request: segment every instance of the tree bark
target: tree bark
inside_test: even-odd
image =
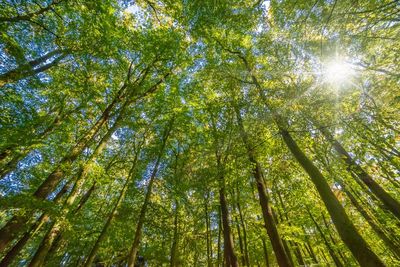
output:
[[[222,229],[221,214],[221,210],[219,207],[218,212],[218,236],[217,247],[218,245],[217,252],[217,266],[219,267],[221,263],[221,259],[223,265],[223,259],[221,257],[221,237]]]
[[[119,207],[124,199],[128,188],[129,182],[134,179],[136,171],[137,163],[138,158],[139,154],[137,151],[135,157],[132,167],[126,180],[124,184],[121,192],[118,199],[110,213],[106,222],[101,232],[83,265],[85,267],[91,267],[101,243],[103,241],[106,236],[109,227],[110,227],[113,220],[117,213],[117,211]]]
[[[265,259],[266,267],[269,267],[270,266],[269,257],[267,249],[266,243],[264,238],[262,238],[263,250]]]
[[[99,236],[96,241],[87,258],[83,266],[88,267],[92,266],[92,264],[94,260],[101,243],[104,239],[106,237],[107,231],[111,224],[114,218],[117,213],[117,210],[125,196],[128,186],[129,180],[131,179],[127,179],[125,183],[121,193],[114,207],[109,215],[107,220]]]
[[[331,190],[325,178],[318,169],[299,147],[288,131],[283,126],[284,119],[272,109],[262,87],[255,76],[249,63],[241,52],[231,50],[226,48],[220,43],[224,50],[239,57],[242,61],[253,82],[257,89],[261,99],[265,103],[267,110],[271,113],[274,120],[280,131],[282,138],[294,157],[310,177],[326,207],[330,215],[341,238],[348,247],[354,256],[362,267],[371,267],[384,266],[383,262],[378,257],[370,248],[366,242],[359,233],[346,214],[344,209]]]
[[[72,207],[86,178],[90,169],[90,164],[95,161],[98,156],[104,149],[108,141],[119,125],[126,102],[125,102],[119,115],[116,119],[113,125],[102,138],[94,151],[90,157],[80,170],[78,176],[70,194],[67,199],[64,205],[63,214],[69,214]],[[48,243],[48,245],[40,247],[36,253],[42,255],[42,258],[46,258],[49,251],[53,245],[56,246],[53,242],[61,236],[62,232],[61,226],[63,222],[62,220],[56,220],[55,223],[50,230],[48,235],[45,236],[45,238],[51,238],[51,241],[43,241]],[[83,205],[89,197],[91,193],[94,190],[95,182],[81,200],[77,208],[73,211],[77,212]],[[138,154],[136,154],[133,167],[134,169],[137,160]],[[53,234],[56,236],[52,238]]]
[[[378,226],[374,220],[368,213],[360,204],[350,191],[348,191],[342,184],[342,189],[348,197],[353,205],[356,209],[364,218],[376,234],[379,236],[386,246],[386,247],[390,249],[397,259],[400,259],[400,245],[393,242],[381,228],[382,227]]]
[[[310,243],[310,241],[308,237],[308,235],[303,225],[302,227],[305,238],[306,244],[306,248],[314,262],[314,263],[318,264],[318,260],[314,251]]]
[[[236,228],[238,235],[239,247],[241,255],[240,256],[242,266],[246,266],[246,264],[244,252],[242,236],[239,223],[237,216],[235,216],[235,222]]]
[[[205,200],[204,207],[205,205],[205,211],[206,229],[206,233],[207,251],[207,265],[208,267],[212,267],[212,241],[210,225],[209,211],[208,210],[209,192],[207,192],[207,197]]]
[[[249,254],[248,251],[247,232],[246,225],[244,221],[243,215],[240,202],[241,200],[240,195],[240,191],[238,187],[237,188],[237,206],[240,220],[241,226],[242,224],[243,235],[244,251],[245,261],[248,267],[249,266],[250,266]]]
[[[279,209],[277,209],[278,211],[279,216],[281,220],[281,221],[285,221],[285,219],[289,226],[292,226],[292,223],[291,223],[287,214],[287,212],[286,207],[282,198],[281,193],[278,187],[276,185],[275,188],[276,194],[278,197],[279,202],[282,209],[282,214]],[[294,246],[294,251],[296,258],[298,262],[301,266],[306,264],[305,263],[304,260],[302,256],[301,250],[298,243],[291,241],[289,241],[289,243],[293,248]],[[295,232],[294,234],[293,232],[292,234],[296,236]],[[282,215],[283,212],[283,217]]]
[[[362,267],[371,267],[384,266],[383,262],[378,257],[371,249],[359,233],[347,215],[344,209],[331,190],[325,178],[318,169],[304,153],[299,147],[288,131],[283,128],[281,123],[281,118],[274,112],[274,118],[283,140],[297,161],[309,176],[314,184],[330,215],[341,238],[348,247],[354,256]],[[253,74],[253,79],[256,83],[257,86],[260,91],[263,90]]]
[[[259,200],[262,211],[263,216],[266,229],[277,259],[277,261],[280,267],[291,267],[292,265],[290,260],[288,256],[285,251],[283,244],[278,232],[274,218],[272,212],[269,198],[266,191],[266,187],[262,176],[262,172],[261,167],[259,163],[256,159],[255,154],[251,145],[247,134],[244,128],[243,122],[238,107],[234,105],[235,110],[240,133],[245,146],[247,151],[247,155],[250,162],[253,166],[252,172],[254,177],[257,184],[257,188],[259,196]]]
[[[64,0],[54,0],[45,7],[43,7],[36,11],[23,15],[19,15],[12,17],[0,17],[0,22],[11,22],[28,21],[48,11],[53,9],[55,5],[56,5],[62,2]]]
[[[308,174],[318,191],[330,215],[341,238],[348,247],[358,261],[360,265],[364,267],[375,266],[385,266],[374,252],[373,252],[365,241],[357,231],[357,230],[348,217],[344,209],[331,190],[325,178],[311,161],[305,155],[298,146],[287,130],[280,128],[282,138],[293,155],[298,162]]]
[[[10,83],[13,83],[18,81],[43,72],[55,66],[63,59],[68,55],[68,50],[62,50],[58,49],[48,53],[43,56],[29,62],[5,73],[0,75],[0,87]],[[38,66],[46,61],[55,55],[59,55],[51,62],[43,65],[39,67]]]
[[[58,235],[52,243],[50,249],[49,249],[44,261],[44,265],[46,266],[47,265],[47,261],[51,256],[62,248],[67,243],[63,236],[63,231],[60,231]],[[74,214],[77,214],[79,211],[84,205],[88,200],[95,189],[96,187],[96,182],[93,183],[93,184],[80,200],[77,207],[74,210]]]
[[[388,193],[367,173],[351,156],[344,148],[339,141],[338,141],[323,127],[319,127],[320,130],[325,137],[332,145],[335,150],[340,156],[340,157],[344,162],[347,166],[348,171],[354,172],[361,181],[374,193],[376,197],[380,199],[386,208],[392,212],[400,220],[400,203],[396,200]]]
[[[320,235],[323,240],[326,247],[327,247],[328,251],[332,258],[334,262],[337,267],[344,267],[343,263],[341,262],[334,251],[329,242],[326,238],[321,228],[314,218],[310,211],[308,210],[307,210],[309,215],[317,229],[320,234]]]
[[[78,107],[60,116],[59,113],[55,118],[49,126],[41,133],[35,137],[31,137],[31,140],[25,136],[24,139],[29,139],[28,143],[22,144],[19,141],[23,141],[19,139],[17,144],[13,144],[4,149],[1,153],[0,160],[1,167],[0,174],[0,180],[2,179],[11,172],[14,171],[20,161],[26,157],[39,142],[36,140],[43,140],[57,128],[61,123],[64,119],[74,112],[80,108]],[[9,158],[12,158],[7,162],[5,161]]]
[[[174,119],[172,119],[164,132],[161,147],[159,153],[150,178],[145,197],[139,216],[133,243],[128,256],[128,267],[134,267],[141,239],[142,227],[143,227],[146,214],[148,205],[149,205],[151,194],[153,184],[155,180],[162,157],[163,156],[167,141],[173,126]]]
[[[223,227],[224,245],[224,254],[225,262],[226,266],[233,267],[238,267],[237,257],[236,256],[234,252],[233,238],[231,232],[229,220],[229,213],[227,203],[225,196],[225,189],[220,187],[219,194],[221,210],[221,214]]]
[[[60,162],[55,169],[42,183],[34,193],[33,196],[39,199],[44,199],[53,191],[64,176],[66,170],[71,168],[72,163],[74,162],[105,123],[109,118],[113,109],[121,99],[127,87],[127,83],[125,83],[119,90],[113,100],[103,112],[101,116],[91,128],[84,135]],[[26,223],[33,211],[28,211],[21,215],[14,215],[0,231],[0,252],[4,250],[9,243],[18,235],[25,222]]]
[[[18,242],[9,250],[0,263],[0,266],[9,266],[15,259],[19,253],[23,248],[25,245],[34,234],[39,231],[42,226],[49,220],[49,216],[48,215],[44,213],[39,218],[30,228],[27,232],[25,232]],[[71,181],[70,181],[65,184],[63,188],[59,191],[54,200],[55,203],[59,203],[62,197],[66,194],[69,189],[71,185]]]
[[[170,267],[175,267],[179,266],[178,263],[178,257],[179,259],[178,250],[179,252],[178,248],[179,244],[178,245],[179,239],[179,224],[178,226],[179,220],[179,204],[177,200],[175,200],[175,208],[174,223],[173,242],[171,248],[171,254],[170,263]]]
[[[329,237],[332,242],[332,244],[336,244],[338,242],[334,237],[332,234],[331,228],[326,219],[323,213],[321,213],[321,216],[322,218]],[[344,262],[349,262],[349,259],[346,257],[344,255],[341,250],[338,249],[334,249],[342,260]]]

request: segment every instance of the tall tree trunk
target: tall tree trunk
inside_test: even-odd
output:
[[[269,255],[267,249],[266,243],[264,238],[262,238],[263,249],[266,265],[266,267],[269,267],[270,265],[269,259]]]
[[[101,232],[87,258],[83,266],[88,267],[90,267],[92,264],[102,241],[103,241],[106,236],[108,228],[111,226],[112,221],[113,221],[118,209],[125,197],[126,191],[128,190],[128,186],[130,182],[134,179],[136,173],[137,161],[139,157],[140,151],[136,151],[135,154],[135,158],[132,165],[121,192],[116,203],[114,207],[111,211],[105,224],[102,231]],[[78,206],[79,210],[81,206]]]
[[[175,210],[174,223],[173,242],[171,248],[171,254],[170,263],[170,267],[175,267],[179,266],[178,264],[179,254],[178,256],[179,236],[179,204],[177,200],[175,200]]]
[[[116,203],[109,215],[107,220],[99,236],[96,241],[87,258],[83,266],[88,267],[92,266],[92,264],[94,260],[101,243],[104,239],[106,236],[109,227],[110,227],[113,220],[117,213],[117,211],[119,207],[124,199],[128,188],[129,183],[134,179],[136,171],[136,167],[139,153],[137,152],[136,151],[135,159],[133,163],[133,165],[125,182],[123,186],[122,190]]]
[[[344,162],[347,166],[348,170],[355,173],[360,180],[374,193],[376,197],[380,199],[386,208],[392,212],[400,220],[400,203],[397,201],[388,193],[367,173],[351,156],[344,148],[339,141],[338,141],[323,127],[319,127],[320,130],[325,137],[332,145],[335,150],[340,156],[340,157]]]
[[[52,51],[39,58],[29,62],[17,68],[0,75],[0,87],[1,87],[7,84],[12,83],[25,78],[41,73],[55,66],[63,59],[68,55],[68,50],[62,50],[58,49],[53,51]],[[46,61],[56,55],[59,55],[51,62],[43,65],[39,67],[38,66]]]
[[[247,60],[242,54],[241,52],[229,50],[222,45],[223,49],[239,57],[243,62],[254,84],[258,90],[258,92],[267,109],[271,112],[274,120],[280,131],[280,133],[285,143],[297,161],[303,168],[309,176],[314,184],[330,215],[341,238],[348,247],[362,267],[373,267],[384,266],[383,262],[378,257],[371,249],[359,233],[347,215],[344,209],[331,190],[325,178],[318,169],[299,147],[288,131],[283,126],[284,120],[271,107],[262,87],[253,72]]]
[[[42,132],[34,137],[30,137],[29,143],[23,142],[25,144],[17,143],[13,144],[3,149],[0,155],[0,180],[2,179],[16,168],[18,163],[28,155],[36,146],[39,142],[43,140],[55,130],[61,123],[64,120],[71,114],[78,110],[80,106],[72,110],[61,115],[58,114],[46,129]],[[24,137],[25,140],[29,138]]]
[[[47,12],[48,11],[53,9],[55,5],[59,4],[60,3],[65,0],[53,0],[53,1],[49,3],[46,7],[42,7],[36,11],[23,15],[19,15],[12,17],[0,17],[0,22],[14,22],[12,23],[23,21],[28,21],[34,18]]]
[[[44,266],[48,266],[47,262],[52,255],[61,249],[66,245],[66,241],[63,236],[63,231],[59,231],[58,235],[55,236],[53,241],[52,241],[51,246],[48,250],[48,253],[44,256],[43,263]],[[96,182],[93,183],[93,184],[80,200],[77,206],[74,210],[74,214],[77,214],[79,211],[87,201],[95,189],[96,187]],[[50,229],[54,229],[54,226]]]
[[[57,245],[56,240],[61,240],[62,230],[64,219],[56,219],[43,239],[41,244],[34,255],[33,259],[31,261],[30,266],[42,266],[48,256],[50,250],[54,251],[56,250],[55,246]],[[68,215],[76,198],[78,197],[78,193],[80,188],[80,180],[82,180],[83,175],[87,176],[83,167],[80,176],[76,182],[72,191],[64,204],[63,213]],[[81,200],[74,212],[77,212],[87,200],[89,196],[85,195]],[[122,201],[126,190],[126,185],[128,182],[127,180],[123,188],[120,196],[115,207],[117,209],[118,202]],[[133,174],[137,159],[136,157],[132,168],[127,179],[128,181]],[[113,219],[114,215],[112,213],[116,213],[116,210],[113,210],[109,218]],[[102,147],[101,146],[104,140],[104,138],[100,143],[97,148]],[[96,154],[97,149],[96,149],[92,156],[94,158]],[[91,193],[90,189],[87,193]]]
[[[47,261],[52,255],[58,251],[60,251],[67,243],[63,235],[63,231],[60,231],[58,235],[54,241],[53,242],[45,258],[44,263],[45,267],[47,265]],[[80,200],[77,207],[74,210],[74,214],[77,214],[84,205],[88,200],[95,189],[96,187],[96,182],[93,183],[93,184]]]
[[[240,202],[241,200],[240,195],[240,191],[238,187],[237,188],[237,207],[239,215],[241,225],[242,225],[243,236],[244,250],[245,261],[247,266],[250,266],[249,254],[248,251],[247,232],[246,225],[244,221],[243,215]]]
[[[208,267],[212,267],[212,241],[210,225],[210,221],[208,208],[209,200],[209,192],[207,192],[207,197],[205,200],[204,205],[205,211],[206,229],[206,233],[207,251],[207,265]]]
[[[321,213],[321,216],[323,220],[325,227],[327,230],[328,235],[333,244],[336,244],[338,242],[334,237],[332,234],[330,225],[328,223],[323,213]],[[349,259],[343,255],[342,251],[338,249],[334,249],[336,252],[340,257],[343,261],[344,262],[349,262]]]
[[[222,229],[221,214],[221,210],[219,207],[218,212],[218,234],[217,247],[218,245],[217,252],[217,266],[219,267],[221,262],[221,237]]]
[[[278,211],[279,216],[281,220],[282,221],[286,221],[289,226],[292,226],[292,224],[289,219],[285,204],[282,198],[279,188],[276,186],[275,185],[275,190],[276,194],[278,197],[279,202],[283,212],[282,211],[283,215],[281,213],[279,209],[277,209]],[[300,248],[298,243],[291,241],[289,241],[289,245],[290,243],[291,247],[294,247],[294,252],[297,260],[300,265],[305,265]],[[296,236],[297,236],[297,234],[293,233],[292,234]]]
[[[344,209],[331,190],[325,178],[314,164],[307,157],[298,146],[287,130],[280,128],[281,134],[284,141],[298,162],[308,174],[318,191],[330,215],[341,238],[348,247],[362,267],[373,266],[385,266],[374,252],[373,252],[365,241],[357,231],[357,230],[348,217]]]
[[[78,195],[83,183],[85,180],[89,171],[91,163],[95,160],[105,147],[108,141],[117,128],[121,118],[122,110],[121,110],[120,114],[112,126],[103,137],[90,157],[80,170],[77,178],[71,192],[68,197],[64,204],[63,213],[68,214]],[[43,239],[42,243],[39,247],[34,256],[31,263],[32,266],[43,265],[45,259],[50,249],[53,245],[53,242],[58,239],[62,232],[63,219],[55,219],[50,229]],[[126,101],[123,106],[125,108]]]
[[[243,243],[240,227],[239,222],[237,216],[235,216],[235,221],[236,229],[238,233],[239,246],[241,255],[240,257],[242,266],[246,266],[246,264],[244,252]]]
[[[229,267],[238,267],[238,263],[237,258],[234,251],[233,237],[231,232],[230,223],[228,204],[227,205],[225,186],[225,179],[223,171],[223,166],[221,160],[221,156],[217,153],[217,157],[218,179],[220,184],[219,193],[219,199],[221,210],[221,215],[223,228],[224,246],[224,253],[225,265]]]
[[[241,136],[245,146],[247,150],[247,155],[249,160],[253,167],[252,173],[254,177],[257,184],[257,188],[259,196],[259,200],[264,220],[265,226],[279,265],[281,267],[291,267],[292,265],[290,259],[285,251],[284,246],[278,232],[274,218],[272,212],[269,198],[266,191],[266,187],[262,176],[262,172],[261,167],[259,163],[256,159],[255,154],[251,145],[247,134],[245,130],[241,116],[240,111],[236,105],[234,105],[235,110],[238,124]]]
[[[174,117],[169,123],[169,124],[165,130],[163,135],[161,147],[154,166],[147,188],[147,190],[143,204],[140,212],[136,229],[133,243],[128,256],[128,267],[134,267],[141,239],[142,228],[144,223],[148,205],[150,201],[150,198],[153,184],[157,174],[158,170],[166,145],[169,136],[174,122]]]
[[[42,183],[34,193],[33,196],[38,199],[44,199],[52,192],[53,192],[58,184],[64,176],[66,170],[71,168],[72,163],[76,160],[83,150],[87,147],[89,143],[108,119],[111,113],[125,89],[126,85],[122,86],[114,100],[109,104],[96,123],[85,134],[70,151],[60,162],[55,169]],[[19,233],[24,224],[28,221],[33,211],[28,211],[21,215],[14,215],[0,231],[0,252],[4,250],[6,247]]]
[[[340,261],[336,254],[334,250],[325,236],[321,228],[314,218],[310,211],[308,210],[307,210],[309,215],[321,236],[323,240],[326,247],[327,247],[328,251],[332,258],[334,262],[337,267],[344,267],[343,263]]]
[[[382,230],[380,226],[377,225],[375,221],[362,206],[353,195],[353,194],[342,185],[342,189],[348,197],[353,205],[357,210],[364,218],[373,230],[381,239],[383,241],[387,248],[389,248],[396,257],[398,259],[400,259],[400,244],[397,244],[388,237],[386,233]]]
[[[49,220],[49,216],[48,215],[44,213],[38,219],[30,228],[27,232],[25,232],[18,242],[9,250],[0,263],[0,266],[8,266],[14,261],[18,254],[33,235],[40,230],[41,227]],[[54,200],[55,203],[59,203],[62,198],[67,192],[70,189],[72,180],[66,183],[62,189],[58,192]]]
[[[224,255],[225,261],[226,266],[233,267],[237,267],[238,265],[237,258],[234,252],[233,238],[231,232],[229,220],[229,214],[227,202],[225,196],[225,189],[220,187],[219,194],[221,210],[222,223],[223,227],[224,245]]]
[[[134,267],[141,239],[142,230],[148,205],[150,200],[151,192],[158,168],[158,164],[156,164],[156,166],[153,170],[147,189],[146,196],[145,194],[145,199],[140,212],[136,229],[133,243],[129,253],[128,263],[128,267]]]
[[[94,191],[96,188],[96,180],[89,189],[84,195],[79,202],[79,203],[75,211],[75,212],[79,212],[86,202],[87,202],[91,195]]]
[[[310,243],[310,241],[308,237],[308,235],[303,225],[302,227],[305,238],[306,244],[306,249],[309,253],[309,254],[313,260],[314,262],[314,263],[318,264],[318,261],[315,253]]]
[[[60,232],[60,227],[57,227],[54,221],[51,225],[50,229],[40,244],[38,249],[34,255],[28,266],[31,267],[37,267],[42,266],[44,265],[44,261],[48,251],[54,241],[58,236],[59,230]]]
[[[65,157],[60,162],[55,169],[39,187],[34,193],[33,196],[39,199],[45,199],[56,187],[63,177],[67,169],[70,169],[72,164],[78,157],[102,127],[108,120],[112,111],[118,103],[125,99],[122,110],[120,110],[120,115],[128,103],[132,103],[135,90],[131,90],[127,93],[125,92],[129,84],[132,85],[130,81],[133,60],[130,65],[126,81],[121,87],[112,101],[103,112],[101,116],[91,128],[77,143]],[[33,211],[26,212],[22,215],[14,215],[0,231],[0,252],[2,252],[7,246],[19,233],[24,225],[28,220]],[[143,93],[138,96],[138,98],[144,97],[149,94],[154,92],[158,86],[172,73],[168,70],[161,79],[154,84]],[[150,66],[147,66],[141,73],[134,82],[139,86],[140,86],[149,72]]]
[[[375,221],[364,207],[369,203],[360,203],[352,193],[347,187],[342,180],[336,180],[342,188],[341,189],[346,195],[350,200],[352,204],[356,209],[364,218],[373,230],[382,240],[386,246],[388,248],[392,251],[396,258],[400,259],[400,252],[399,245],[396,241],[391,239],[379,225],[377,225]],[[323,163],[330,172],[332,172],[331,168],[324,162]],[[351,173],[353,177],[356,174]],[[365,184],[361,184],[362,187]]]
[[[290,248],[288,244],[288,243],[289,242],[284,239],[282,239],[282,244],[285,251],[290,262],[291,266],[295,266],[295,263],[294,263]]]

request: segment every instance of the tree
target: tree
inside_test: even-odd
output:
[[[7,266],[307,266],[312,264],[331,266],[396,266],[400,264],[399,192],[400,184],[399,111],[398,6],[396,1],[267,1],[247,0],[233,1],[109,0],[103,1],[28,0],[0,2],[0,266]]]

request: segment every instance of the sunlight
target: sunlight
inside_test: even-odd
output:
[[[136,14],[140,11],[140,7],[138,5],[134,4],[132,6],[131,4],[128,8],[127,7],[124,11],[129,14]]]
[[[349,84],[355,73],[354,70],[349,63],[346,62],[341,60],[334,60],[326,64],[325,69],[323,73],[323,80],[327,83],[335,86],[339,86]]]

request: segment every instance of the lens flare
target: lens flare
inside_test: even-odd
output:
[[[323,75],[324,82],[325,82],[334,86],[341,86],[352,83],[351,82],[351,80],[355,73],[354,74],[354,69],[352,68],[350,64],[344,61],[335,60],[328,63],[325,68]]]

